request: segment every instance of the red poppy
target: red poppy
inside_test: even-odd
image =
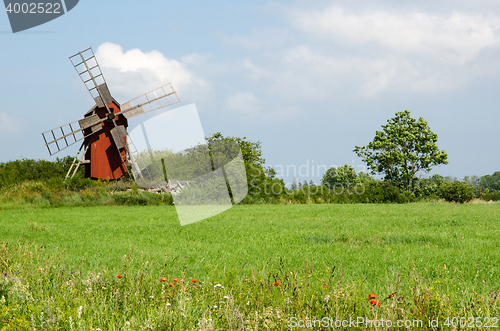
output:
[[[170,282],[169,287],[173,287],[175,286],[171,283]]]
[[[393,294],[388,295],[388,298],[390,298],[394,297],[395,293],[391,293]]]
[[[376,295],[372,293],[370,293],[368,297],[368,299],[376,299]]]
[[[120,278],[124,277],[122,275],[118,275],[118,278],[122,279]]]
[[[324,288],[328,288],[328,286],[327,285],[323,285]]]
[[[193,279],[192,282],[195,283],[198,281],[195,279]]]
[[[166,282],[167,280],[167,278],[166,277],[162,277],[161,280],[162,282]]]
[[[174,282],[178,282],[179,281],[178,278],[174,278]]]

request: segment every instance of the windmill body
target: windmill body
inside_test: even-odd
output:
[[[89,178],[110,180],[122,178],[127,175],[127,154],[125,146],[127,142],[126,131],[123,136],[118,137],[117,141],[123,140],[124,144],[119,146],[115,146],[112,132],[119,132],[115,128],[113,121],[105,121],[101,123],[102,129],[93,135],[90,128],[85,129],[82,133],[88,137],[84,139],[84,145],[89,147],[85,155],[85,177]],[[114,121],[118,127],[123,127],[125,130],[128,126],[128,121],[121,113],[119,104],[113,101],[107,106],[116,116]],[[96,114],[100,119],[104,119],[109,115],[106,108],[94,106],[86,115],[86,117]]]
[[[112,180],[121,178],[127,175],[129,168],[134,179],[148,177],[143,172],[148,172],[146,166],[138,164],[138,153],[127,132],[129,118],[162,108],[180,102],[176,92],[169,83],[125,103],[120,104],[112,97],[108,87],[92,49],[89,48],[70,57],[72,63],[95,102],[94,106],[86,113],[82,119],[42,133],[50,156],[82,140],[84,140],[68,172],[66,178],[74,176],[82,163],[85,168],[85,177],[96,179],[103,179]]]

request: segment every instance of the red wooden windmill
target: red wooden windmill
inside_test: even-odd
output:
[[[128,123],[126,119],[180,102],[176,92],[169,83],[123,104],[118,103],[111,95],[92,48],[89,48],[70,57],[72,63],[94,100],[96,104],[86,113],[82,119],[42,133],[50,156],[82,140],[83,142],[70,168],[66,177],[75,175],[80,165],[85,164],[85,177],[97,179],[118,179],[127,175],[127,166],[130,162],[134,179],[144,177],[142,171],[145,167],[139,166],[136,161],[137,151],[126,130]]]

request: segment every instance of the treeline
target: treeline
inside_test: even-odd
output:
[[[450,202],[464,203],[476,198],[488,201],[500,201],[500,192],[498,188],[500,184],[500,172],[496,172],[492,175],[467,177],[461,181],[455,178],[442,176],[437,174],[426,178],[422,178],[414,181],[414,186],[409,190],[403,189],[399,183],[385,180],[378,180],[363,172],[356,173],[353,167],[346,165],[341,167],[328,169],[322,179],[321,184],[317,185],[311,181],[294,182],[288,188],[276,181],[268,181],[264,184],[252,186],[252,179],[249,180],[251,193],[244,202],[250,203],[259,202],[278,203],[282,202],[303,203],[402,203],[424,201],[435,201],[443,199]]]
[[[473,176],[460,179],[435,175],[425,178],[414,178],[406,183],[394,180],[379,180],[366,173],[356,173],[353,167],[348,165],[327,169],[319,185],[311,181],[297,182],[287,186],[282,179],[277,178],[274,168],[264,166],[265,160],[262,155],[261,142],[250,142],[244,137],[225,137],[220,133],[216,133],[206,139],[212,147],[209,153],[213,152],[213,146],[240,146],[246,172],[248,187],[248,193],[241,203],[246,204],[270,203],[274,204],[297,203],[400,203],[443,200],[463,203],[475,198],[486,200],[500,201],[500,171],[481,177]],[[133,205],[157,205],[173,203],[172,195],[168,192],[157,193],[140,188],[136,183],[129,179],[113,181],[92,180],[84,177],[83,166],[74,177],[64,181],[73,160],[71,156],[53,161],[23,159],[0,164],[0,208],[7,208],[24,204],[46,207],[51,206]]]

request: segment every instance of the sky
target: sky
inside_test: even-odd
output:
[[[438,147],[447,151],[449,164],[437,167],[430,173],[461,178],[473,175],[483,176],[500,170],[500,2],[492,0],[392,1],[377,0],[345,1],[114,1],[82,0],[72,11],[52,21],[24,32],[12,33],[6,12],[0,14],[0,163],[22,158],[52,160],[77,153],[78,145],[50,157],[40,133],[79,119],[95,104],[70,63],[68,57],[89,47],[93,48],[112,94],[121,104],[170,81],[182,100],[171,109],[195,103],[205,135],[220,132],[226,136],[246,137],[252,141],[261,141],[266,164],[275,167],[281,177],[288,183],[295,179],[319,182],[326,168],[350,164],[358,171],[366,171],[363,161],[353,153],[354,147],[368,144],[383,124],[397,112],[409,109],[413,118],[423,117],[438,136]],[[131,119],[129,130],[138,124]]]

